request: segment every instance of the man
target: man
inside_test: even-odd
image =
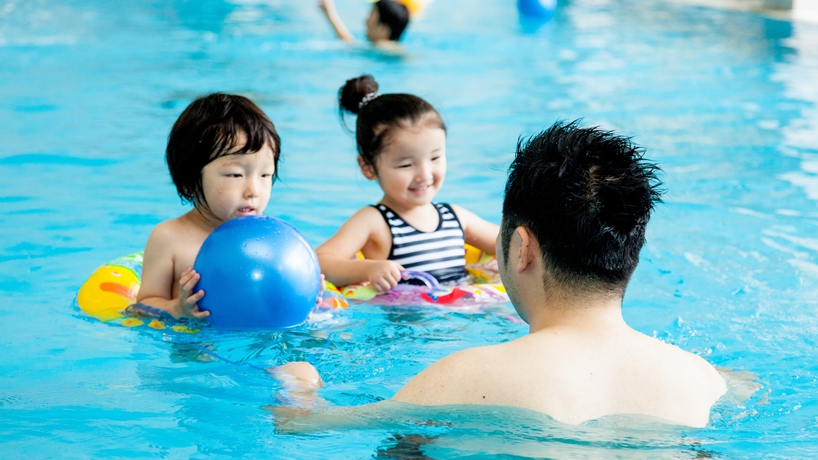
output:
[[[501,276],[515,309],[530,326],[530,334],[510,342],[460,351],[438,361],[411,379],[392,400],[421,405],[471,404],[520,407],[544,413],[561,422],[575,424],[613,414],[640,414],[675,424],[700,427],[708,423],[711,406],[727,391],[725,381],[706,360],[636,331],[625,324],[620,308],[627,284],[637,265],[650,213],[659,199],[657,167],[643,159],[641,150],[626,138],[595,128],[583,128],[576,123],[558,123],[519,146],[506,183],[501,232],[496,245]],[[305,382],[321,383],[311,369],[299,368],[300,363],[290,363],[284,372]]]

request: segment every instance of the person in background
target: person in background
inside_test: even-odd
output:
[[[389,49],[400,48],[399,42],[410,20],[410,12],[405,3],[393,0],[377,0],[373,5],[369,15],[365,21],[366,31],[366,38],[375,46]],[[353,45],[356,41],[343,22],[337,11],[333,0],[319,0],[319,7],[324,11],[338,38]]]

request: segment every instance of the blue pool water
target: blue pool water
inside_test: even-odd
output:
[[[107,2],[99,0],[0,0],[0,407],[0,458],[234,458],[408,458],[421,452],[432,458],[697,458],[814,458],[818,453],[818,367],[815,350],[818,319],[818,26],[768,19],[758,15],[678,5],[657,0],[562,0],[556,16],[544,27],[520,22],[511,0],[437,0],[407,33],[405,57],[337,44],[313,1],[233,0]],[[663,168],[668,194],[652,220],[643,259],[624,300],[624,315],[635,328],[702,355],[716,366],[753,373],[762,388],[743,403],[725,401],[715,409],[711,426],[701,430],[679,430],[613,420],[570,429],[527,411],[394,407],[395,412],[343,417],[323,429],[302,425],[305,434],[293,434],[261,406],[277,404],[277,384],[258,368],[303,358],[315,361],[329,385],[320,395],[335,405],[348,406],[386,399],[424,366],[458,349],[510,340],[526,333],[524,325],[507,320],[508,304],[472,312],[356,306],[294,330],[186,336],[103,324],[81,314],[72,304],[77,288],[98,264],[141,249],[154,224],[183,213],[163,163],[164,144],[172,122],[195,96],[216,90],[246,94],[268,111],[283,139],[282,181],[276,184],[267,213],[291,221],[317,246],[358,208],[379,199],[378,189],[357,172],[353,139],[339,126],[334,96],[343,81],[364,72],[375,74],[385,92],[414,92],[434,103],[449,124],[449,173],[440,197],[498,222],[505,171],[519,136],[530,135],[558,120],[578,118],[632,135]],[[359,37],[367,3],[339,0],[340,12]],[[203,350],[252,366],[222,362]]]

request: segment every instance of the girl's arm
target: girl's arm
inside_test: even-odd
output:
[[[478,248],[488,254],[494,254],[496,240],[499,233],[499,226],[484,220],[475,214],[457,205],[451,205],[464,231],[466,243]]]
[[[338,37],[342,40],[349,43],[354,43],[355,39],[344,24],[336,10],[333,0],[319,0],[319,6],[325,13]]]
[[[339,286],[369,281],[372,287],[380,293],[387,292],[400,281],[402,266],[395,262],[387,260],[357,260],[355,255],[369,244],[377,247],[384,248],[386,253],[391,244],[391,235],[380,214],[375,208],[367,207],[358,211],[346,222],[342,226],[335,235],[316,249],[321,268],[327,280]]]
[[[137,301],[165,311],[177,318],[184,316],[200,318],[209,316],[209,312],[199,310],[197,303],[204,295],[203,290],[192,294],[193,289],[201,276],[191,268],[182,273],[179,282],[180,290],[179,297],[174,299],[172,292],[175,274],[173,256],[174,233],[167,222],[162,222],[152,231],[145,248],[143,262],[141,284],[137,297]]]

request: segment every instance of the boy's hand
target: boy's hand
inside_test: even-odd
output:
[[[394,261],[385,260],[373,261],[371,267],[367,272],[367,276],[371,286],[380,294],[386,293],[398,284],[402,278],[401,274],[402,266]]]
[[[191,293],[199,280],[200,276],[196,271],[191,268],[182,273],[179,281],[180,289],[180,295],[178,299],[176,312],[172,312],[174,317],[191,317],[200,319],[209,316],[211,312],[199,310],[197,303],[205,294],[202,289],[191,295]]]

